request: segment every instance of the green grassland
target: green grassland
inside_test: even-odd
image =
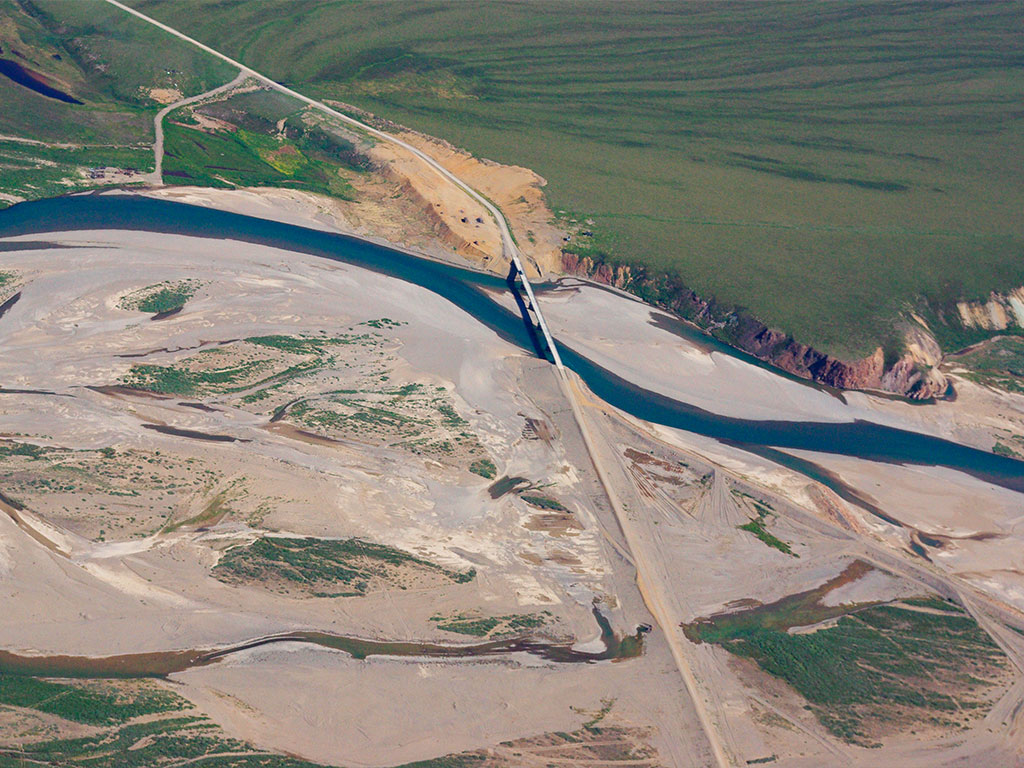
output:
[[[70,104],[46,97],[0,76],[0,136],[27,139],[35,143],[0,138],[0,191],[30,199],[58,195],[100,184],[87,176],[88,169],[102,166],[152,171],[153,117],[159,105],[148,97],[150,87],[176,88],[186,95],[197,94],[231,79],[235,71],[221,62],[104,3],[73,0],[0,0],[0,44],[6,56],[39,74],[83,103]]]
[[[338,347],[355,344],[374,346],[380,343],[369,334],[354,333],[323,337],[285,336],[281,335],[252,337],[235,344],[202,351],[172,365],[135,364],[121,381],[125,386],[146,391],[184,396],[202,396],[234,393],[253,388],[279,386],[293,379],[320,371],[334,362]],[[279,351],[291,357],[278,359],[273,354],[261,355],[260,349]]]
[[[549,497],[535,495],[521,494],[520,498],[528,504],[536,508],[553,511],[567,511],[565,506],[558,501]]]
[[[1005,655],[973,618],[956,605],[930,596],[891,604],[863,603],[858,605],[826,606],[819,599],[849,577],[849,572],[818,589],[784,598],[772,604],[703,618],[683,626],[691,641],[718,644],[731,653],[754,661],[762,670],[787,682],[808,702],[808,706],[831,733],[855,744],[872,745],[875,738],[901,726],[913,728],[915,723],[944,728],[961,728],[985,713],[991,690],[1003,681],[1007,665]],[[829,620],[835,622],[807,633],[790,633],[790,629]]]
[[[300,400],[289,407],[288,416],[296,423],[329,437],[341,437],[404,450],[417,455],[445,458],[470,457],[470,469],[478,474],[497,471],[468,422],[459,415],[443,387],[434,387],[412,382],[396,386],[382,386],[379,379],[375,386],[329,392],[322,396]]]
[[[156,314],[170,312],[181,309],[195,294],[202,284],[199,280],[183,280],[181,281],[170,281],[146,287],[125,296],[118,303],[118,307],[127,310],[135,310],[146,313]]]
[[[741,500],[747,498],[754,511],[754,516],[750,518],[748,522],[737,527],[741,530],[751,533],[768,546],[794,557],[800,557],[797,553],[793,552],[790,544],[783,541],[770,532],[767,526],[770,519],[774,519],[776,515],[771,506],[755,499],[744,493],[732,490],[732,494]]]
[[[469,471],[477,475],[486,479],[493,479],[496,477],[497,469],[496,465],[489,459],[480,459],[471,463],[469,467]]]
[[[545,625],[552,616],[550,612],[544,611],[539,613],[517,614],[498,616],[486,616],[462,613],[446,616],[438,614],[430,617],[430,621],[435,623],[439,629],[449,632],[478,637],[493,637],[518,635],[529,629],[536,629]]]
[[[21,768],[32,765],[93,768],[155,768],[193,762],[217,768],[317,768],[318,764],[262,751],[247,743],[230,738],[213,722],[195,714],[189,701],[148,681],[115,681],[111,680],[55,681],[0,672],[0,725],[16,725],[21,712],[6,708],[14,706],[101,728],[95,735],[63,738],[60,723],[49,726],[43,739],[0,739],[0,768]]]
[[[204,132],[172,122],[165,127],[165,146],[164,177],[165,183],[217,187],[276,186],[289,187],[350,200],[354,199],[354,191],[343,172],[356,170],[351,164],[340,163],[324,149],[307,133],[299,134],[299,140],[277,137],[240,128],[232,131]]]
[[[94,188],[103,184],[88,178],[88,169],[106,167],[147,171],[153,167],[153,153],[151,147],[85,145],[70,147],[51,147],[27,144],[0,137],[0,191],[27,199],[34,199],[61,195],[87,188]],[[7,203],[0,200],[0,207],[6,207]],[[0,100],[3,88],[0,82]]]
[[[224,582],[238,584],[257,584],[286,591],[296,591],[316,597],[343,597],[364,595],[374,586],[383,584],[403,589],[415,582],[418,575],[427,574],[452,583],[470,582],[475,576],[475,571],[457,572],[393,547],[355,539],[337,540],[310,538],[263,537],[250,544],[228,549],[213,570],[213,575]]]
[[[1024,393],[1024,338],[1010,336],[993,339],[955,357],[952,364],[969,368],[969,372],[963,374],[972,380],[983,385],[996,387],[1013,392]]]
[[[924,296],[979,296],[1023,283],[1024,122],[1017,106],[1024,96],[1018,34],[1024,11],[1019,3],[792,2],[750,3],[562,3],[324,2],[308,0],[130,0],[134,6],[315,97],[342,100],[462,145],[481,156],[531,167],[548,179],[548,199],[567,221],[585,222],[593,236],[578,235],[568,247],[601,260],[635,265],[657,278],[639,289],[653,298],[682,284],[725,306],[743,306],[768,323],[828,352],[859,356],[890,335],[894,316]]]
[[[91,725],[114,725],[135,717],[183,709],[186,703],[174,695],[151,684],[141,683],[122,683],[117,686],[78,682],[66,683],[8,674],[0,674],[0,704],[27,708],[55,715],[71,721]]]
[[[189,701],[149,680],[88,680],[60,681],[0,673],[0,768],[23,768],[46,765],[55,768],[173,768],[198,764],[206,768],[326,768],[321,764],[267,751],[227,735],[214,721],[198,714]],[[580,745],[580,756],[586,760],[596,748],[607,765],[653,755],[653,751],[628,728],[596,727],[611,708],[611,702],[581,729],[568,733],[553,733],[505,743],[529,753],[535,747],[542,756],[553,746]],[[482,749],[409,764],[401,768],[505,768],[509,762]],[[96,727],[95,732],[87,736],[71,735],[65,721],[49,719],[41,726],[36,713]],[[600,742],[588,749],[590,741]]]

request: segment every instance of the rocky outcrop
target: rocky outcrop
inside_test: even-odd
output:
[[[992,292],[987,301],[957,301],[956,308],[960,322],[964,328],[1002,331],[1011,328],[1024,328],[1024,288],[1019,288],[1004,294]]]
[[[589,257],[563,251],[562,256],[562,271],[568,274],[585,277],[599,283],[627,290],[632,280],[632,272],[630,266],[618,265],[613,266],[606,263],[596,263]]]
[[[916,318],[901,325],[904,351],[897,357],[889,360],[881,346],[866,357],[852,361],[839,359],[797,341],[787,334],[771,328],[744,311],[720,308],[682,285],[678,278],[663,274],[651,277],[644,268],[598,262],[590,257],[564,252],[561,265],[565,273],[583,277],[636,294],[650,303],[689,320],[718,338],[787,372],[839,389],[880,390],[917,399],[925,399],[943,395],[948,389],[947,381],[937,367],[941,359],[941,350],[923,322]]]

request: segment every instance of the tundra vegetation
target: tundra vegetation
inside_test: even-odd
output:
[[[762,670],[785,681],[807,701],[807,705],[826,729],[839,738],[868,747],[899,728],[964,729],[984,714],[1008,677],[1008,658],[983,629],[959,605],[928,595],[891,602],[867,602],[830,605],[824,600],[828,593],[870,572],[871,566],[855,560],[838,576],[815,589],[782,598],[773,603],[700,618],[682,627],[691,641],[716,644],[735,655],[752,661]]]
[[[169,281],[159,284],[148,286],[126,295],[118,303],[119,308],[153,314],[169,313],[180,310],[194,295],[201,286],[201,282],[194,280],[183,280],[179,281]]]
[[[961,374],[977,383],[1018,393],[1024,393],[1024,338],[1013,336],[1001,336],[979,344],[956,356],[949,362],[952,367],[963,366],[969,370]]]
[[[741,530],[751,533],[768,546],[794,557],[800,557],[797,553],[793,552],[791,546],[777,537],[768,530],[767,525],[769,521],[777,516],[770,504],[757,500],[747,494],[732,489],[732,494],[747,504],[748,511],[753,509],[753,515],[747,523],[736,527]]]
[[[358,539],[334,540],[303,537],[263,536],[250,544],[228,548],[213,571],[213,575],[222,581],[235,584],[252,584],[282,592],[296,592],[315,597],[344,597],[364,595],[369,591],[387,586],[400,589],[445,583],[466,583],[475,577],[475,570],[461,571],[451,570],[397,548]]]
[[[454,142],[480,156],[533,168],[548,180],[546,195],[571,235],[565,252],[618,268],[624,286],[653,302],[677,306],[689,288],[712,303],[715,317],[752,316],[826,353],[852,360],[883,346],[890,362],[901,348],[900,321],[912,311],[927,321],[947,352],[990,333],[963,328],[953,304],[1023,285],[1020,167],[1003,159],[1024,156],[1024,117],[1010,108],[1024,96],[1014,34],[1024,11],[1011,1],[910,6],[866,0],[849,4],[781,2],[722,6],[650,2],[562,7],[537,3],[488,5],[486,11],[429,0],[414,4],[242,0],[229,4],[184,0],[130,0],[134,6],[315,97],[360,108]],[[111,7],[88,8],[71,0],[1,0],[10,13],[0,42],[83,104],[66,104],[0,78],[5,109],[0,117],[0,140],[0,190],[14,199],[40,197],[111,182],[89,177],[95,167],[150,169],[155,87],[190,96],[231,80],[227,65]],[[165,182],[216,186],[281,185],[351,199],[353,178],[369,170],[358,139],[329,130],[286,96],[258,91],[181,109],[167,118]]]
[[[150,680],[57,680],[0,672],[0,724],[8,731],[29,735],[0,749],[0,768],[21,768],[26,765],[81,766],[88,768],[168,768],[185,764],[199,764],[216,768],[325,768],[323,764],[266,751],[250,743],[229,737],[216,723],[198,713],[188,700]],[[510,768],[524,753],[548,761],[554,753],[567,766],[590,765],[595,748],[606,765],[654,766],[658,754],[649,746],[650,734],[643,729],[604,725],[608,712],[601,710],[599,718],[570,733],[553,733],[506,742],[494,748],[455,754],[412,764],[408,768]]]
[[[430,617],[430,621],[435,623],[439,629],[449,632],[478,637],[493,637],[512,636],[544,626],[553,616],[548,610],[537,613],[504,615],[500,616],[486,616],[474,613],[459,613],[451,615],[435,615]]]
[[[184,0],[131,0],[132,5],[315,97],[345,102],[468,148],[479,156],[532,168],[548,180],[545,194],[574,233],[566,249],[606,264],[632,266],[632,289],[653,300],[665,300],[686,287],[724,307],[743,307],[776,329],[839,357],[858,357],[891,340],[896,316],[921,303],[945,304],[949,298],[979,298],[1024,284],[1021,168],[1013,159],[1024,156],[1024,116],[1010,107],[1024,99],[1017,35],[1024,13],[1018,2],[905,5],[865,0],[852,3],[681,4],[658,2],[588,4],[496,3],[480,8],[431,0],[413,4],[243,0],[229,4]]]
[[[239,93],[209,105],[183,107],[167,116],[164,169],[164,183],[230,188],[252,186],[270,186],[289,187],[350,200],[356,199],[349,180],[352,174],[366,172],[369,168],[353,142],[312,122],[302,104],[289,97],[269,91]]]
[[[202,351],[169,365],[135,364],[122,380],[122,384],[131,388],[163,394],[187,396],[216,396],[252,390],[251,394],[282,385],[296,378],[316,373],[335,362],[339,354],[337,347],[352,345],[379,346],[380,340],[368,334],[350,333],[331,336],[288,336],[280,335],[253,337]]]
[[[4,495],[77,534],[93,539],[102,539],[107,535],[130,538],[145,536],[166,528],[169,520],[188,498],[215,495],[224,483],[223,473],[197,458],[167,451],[107,447],[95,450],[42,446],[30,442],[7,440],[0,442],[0,471],[4,476]],[[245,495],[241,489],[233,489],[236,496]]]
[[[161,105],[151,94],[154,88],[189,96],[200,93],[230,80],[235,72],[225,64],[106,4],[59,0],[0,0],[0,57],[14,60],[80,104],[43,96],[5,77],[0,77],[0,177],[0,191],[12,199],[0,197],[0,207],[20,199],[36,199],[133,179],[126,174],[110,181],[100,168],[141,173],[153,170],[153,117]]]

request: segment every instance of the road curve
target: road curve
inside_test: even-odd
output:
[[[150,181],[158,185],[163,185],[162,174],[163,148],[164,142],[163,123],[164,117],[172,111],[181,107],[221,93],[241,83],[249,76],[241,71],[233,80],[225,84],[202,93],[179,100],[166,106],[160,110],[154,118],[155,138],[154,144],[155,168]]]
[[[254,70],[171,27],[133,9],[116,0],[105,0],[110,4],[187,42],[239,69],[242,74],[248,75],[341,121],[411,152],[444,178],[457,186],[482,205],[493,217],[501,232],[504,253],[512,260],[522,278],[523,285],[552,355],[563,391],[570,404],[593,463],[620,522],[628,520],[602,466],[577,399],[574,385],[567,375],[522,264],[519,252],[505,218],[496,206],[424,152],[400,139],[346,115],[322,103],[284,86]],[[701,725],[709,741],[716,764],[721,768],[731,766],[720,736],[710,718],[701,696],[696,679],[675,634],[674,622],[665,607],[661,585],[649,575],[651,569],[639,558],[636,564],[638,585],[650,611],[664,632],[676,665],[695,708]]]
[[[520,254],[509,227],[503,215],[495,205],[428,155],[409,143],[360,121],[283,85],[181,32],[134,9],[117,0],[105,0],[110,4],[170,34],[191,44],[239,69],[241,73],[252,77],[347,124],[351,125],[378,138],[396,145],[412,153],[448,181],[454,184],[483,206],[494,219],[501,232],[503,251],[514,263],[522,277],[524,289],[528,296],[557,368],[562,371],[563,365],[523,267]]]

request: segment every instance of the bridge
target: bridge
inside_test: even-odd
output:
[[[535,346],[542,356],[548,351],[555,366],[558,380],[571,409],[594,468],[623,531],[629,550],[635,551],[637,539],[627,513],[605,469],[582,410],[577,384],[564,367],[523,266],[521,256],[505,217],[496,206],[424,152],[406,142],[282,85],[210,47],[116,0],[105,0],[110,4],[201,49],[276,90],[292,97],[377,138],[399,146],[413,154],[484,207],[494,219],[501,232],[503,255],[509,259],[510,267],[507,281],[534,339],[539,329],[541,336]],[[656,573],[643,557],[635,557],[637,583],[646,606],[663,631],[703,731],[707,737],[716,765],[720,768],[729,768],[734,762],[726,752],[718,729],[711,719],[698,683],[680,640],[676,618],[668,611],[663,590]]]
[[[536,350],[543,357],[549,356],[561,375],[564,375],[564,368],[559,353],[542,314],[528,278],[524,272],[520,261],[517,255],[513,255],[510,260],[510,268],[506,280],[526,323]],[[540,330],[540,338],[536,335]]]
[[[276,90],[377,138],[400,147],[416,156],[446,180],[459,188],[484,207],[494,219],[501,233],[503,254],[511,261],[509,286],[517,296],[516,281],[517,277],[527,297],[524,303],[527,308],[526,318],[535,317],[537,326],[541,332],[544,344],[560,374],[564,377],[564,368],[527,276],[524,271],[519,251],[505,217],[495,205],[423,151],[405,141],[336,110],[324,103],[311,98],[277,82],[272,79],[179,31],[116,0],[105,0],[110,4],[198,48],[238,69],[240,73],[253,78]]]

